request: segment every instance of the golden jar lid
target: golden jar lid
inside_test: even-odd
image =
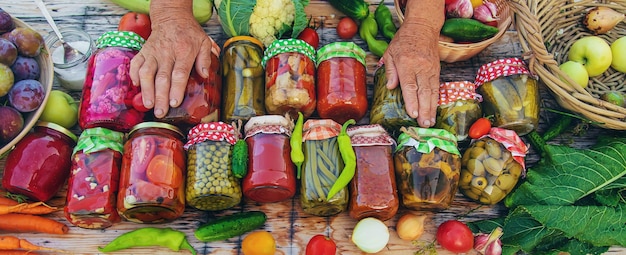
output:
[[[185,136],[181,130],[177,127],[171,124],[160,122],[142,122],[132,127],[128,134],[130,135],[134,132],[141,129],[150,128],[156,128],[167,129],[173,131],[182,137],[186,137]]]

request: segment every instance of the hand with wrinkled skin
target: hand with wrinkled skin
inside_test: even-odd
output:
[[[387,89],[393,89],[400,84],[407,112],[412,118],[416,118],[418,123],[422,127],[432,127],[435,123],[437,106],[439,97],[440,73],[440,62],[438,48],[439,33],[444,21],[444,0],[433,0],[425,1],[409,0],[406,7],[405,20],[390,43],[383,56],[388,80]]]
[[[178,107],[182,102],[190,73],[193,67],[204,78],[208,77],[208,71],[211,60],[211,49],[214,42],[204,31],[194,18],[192,12],[192,0],[179,0],[175,1],[163,0],[151,0],[150,13],[152,24],[152,33],[138,54],[132,59],[130,67],[130,77],[134,84],[141,87],[143,102],[147,108],[154,108],[154,117],[161,118],[165,116],[170,107]]]

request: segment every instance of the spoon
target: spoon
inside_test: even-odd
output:
[[[64,52],[64,63],[70,63],[85,56],[83,53],[74,48],[65,41],[56,24],[52,18],[43,1],[44,0],[35,0],[35,2],[41,11],[43,15],[57,36],[60,42],[62,43]]]

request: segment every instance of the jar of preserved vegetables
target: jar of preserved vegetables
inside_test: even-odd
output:
[[[539,101],[540,99],[537,79],[530,72],[523,60],[516,58],[508,58],[495,61],[481,66],[476,77],[475,83],[478,87],[477,91],[483,96],[483,113],[488,116],[493,114],[494,118],[493,125],[499,127],[516,131],[520,136],[524,135],[537,128],[539,116]]]
[[[343,211],[347,208],[348,198],[348,192],[347,187],[341,189],[338,193],[327,201],[327,196],[332,186],[340,174],[344,167],[344,163],[341,157],[337,137],[341,130],[341,125],[330,119],[309,119],[304,123],[303,130],[303,145],[304,161],[302,165],[300,199],[303,210],[310,214],[320,216],[328,216],[337,214]]]
[[[381,124],[393,137],[397,137],[400,133],[399,129],[403,126],[416,126],[418,125],[415,119],[410,117],[406,112],[401,89],[399,86],[391,90],[386,87],[387,81],[388,81],[385,72],[385,66],[383,65],[375,71],[374,80],[373,100],[370,112],[370,124]]]
[[[104,128],[93,128],[82,131],[77,144],[74,148],[71,172],[68,184],[64,214],[67,220],[72,224],[81,228],[94,229],[102,229],[107,228],[120,221],[120,217],[117,211],[116,202],[122,158],[124,134]]]
[[[482,97],[475,92],[475,84],[468,81],[460,81],[458,82],[445,82],[440,85],[439,96],[439,101],[437,111],[437,117],[435,127],[446,130],[455,135],[458,142],[467,139],[470,126],[479,118],[483,115],[480,104]]]
[[[291,161],[290,154],[291,150],[290,143],[290,137],[293,124],[284,117],[279,115],[254,116],[249,120],[245,126],[245,140],[248,145],[249,156],[248,171],[247,175],[244,177],[242,185],[244,195],[252,200],[263,203],[282,201],[293,197],[296,191],[296,178],[294,165]]]
[[[393,157],[393,150],[395,143],[392,137],[388,135],[384,128],[378,124],[373,125],[350,127],[347,132],[349,136],[357,158],[355,175],[350,183],[350,202],[348,207],[349,215],[353,218],[359,220],[368,217],[374,217],[384,221],[393,217],[397,212],[399,205],[399,201],[397,193]]]
[[[317,112],[320,118],[331,119],[341,124],[350,119],[357,121],[364,117],[368,108],[366,84],[366,68],[365,59],[366,55],[365,51],[353,42],[334,42],[324,46],[318,50],[317,83]]]
[[[407,208],[414,210],[431,210],[435,211],[447,209],[453,201],[458,187],[461,165],[461,156],[458,150],[455,136],[443,129],[411,127],[403,128],[398,140],[398,145],[394,155],[394,159],[398,190],[402,198],[402,204]]]
[[[222,55],[223,76],[224,80],[223,97],[223,102],[221,116],[222,121],[229,122],[241,119],[245,121],[255,116],[260,116],[265,114],[265,75],[264,68],[261,62],[263,55],[263,45],[261,41],[249,36],[235,36],[227,40],[224,44],[224,51]]]
[[[2,180],[2,187],[12,193],[24,195],[36,201],[48,201],[60,190],[65,183],[70,173],[71,164],[72,150],[76,143],[77,137],[67,129],[59,125],[52,123],[39,121],[35,126],[32,132],[29,133],[16,144],[14,149],[9,152],[6,158]]]
[[[491,128],[489,133],[478,139],[473,141],[468,148],[463,154],[459,188],[464,195],[477,202],[490,205],[497,203],[510,193],[517,183],[520,177],[525,175],[525,164],[524,159],[528,149],[524,142],[518,136],[515,131],[499,128]]]
[[[117,201],[118,212],[127,220],[140,223],[156,223],[169,222],[178,218],[183,212],[185,207],[184,186],[184,179],[186,167],[185,153],[182,140],[185,136],[178,128],[170,124],[158,122],[144,122],[134,126],[128,135],[128,139],[125,143],[120,180],[120,188]]]
[[[307,43],[298,39],[280,39],[275,41],[267,47],[262,62],[265,67],[265,107],[268,114],[283,115],[287,113],[293,118],[297,118],[297,112],[301,112],[306,119],[315,111],[316,105],[315,72],[315,49]]]
[[[231,170],[232,149],[238,138],[238,134],[233,126],[222,122],[199,123],[188,132],[188,140],[185,146],[188,157],[188,170],[186,194],[186,199],[189,205],[197,209],[215,211],[230,208],[240,203],[242,195],[240,184],[233,174]]]
[[[79,125],[81,129],[97,127],[102,127],[121,132],[127,132],[135,125],[143,121],[145,113],[132,107],[133,98],[139,93],[140,87],[132,85],[129,73],[131,59],[139,52],[145,40],[133,32],[121,31],[110,31],[100,36],[97,41],[97,49],[90,59],[88,65],[79,113]]]

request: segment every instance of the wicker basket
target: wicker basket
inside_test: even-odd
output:
[[[467,44],[462,44],[439,41],[439,50],[440,60],[449,63],[467,60],[475,56],[490,45],[500,39],[506,32],[512,22],[512,13],[510,9],[508,1],[504,0],[486,0],[495,3],[497,7],[499,15],[498,27],[499,31],[496,35],[486,40],[480,42]],[[404,19],[403,11],[400,6],[400,0],[394,0],[394,6],[400,23],[402,23]]]
[[[568,77],[559,69],[559,65],[567,60],[568,49],[575,40],[591,34],[582,24],[583,17],[588,9],[597,6],[608,6],[620,12],[626,13],[626,0],[617,1],[567,0],[511,0],[510,5],[514,15],[522,48],[531,68],[554,94],[557,101],[562,107],[596,122],[598,126],[609,129],[626,130],[626,108],[620,107],[600,99],[600,95],[610,90],[626,92],[626,74],[618,72],[610,68],[603,75],[591,78],[587,88],[583,88],[572,81],[563,81],[558,77]],[[607,34],[599,35],[610,43],[620,37],[626,35],[626,23],[622,22]]]

